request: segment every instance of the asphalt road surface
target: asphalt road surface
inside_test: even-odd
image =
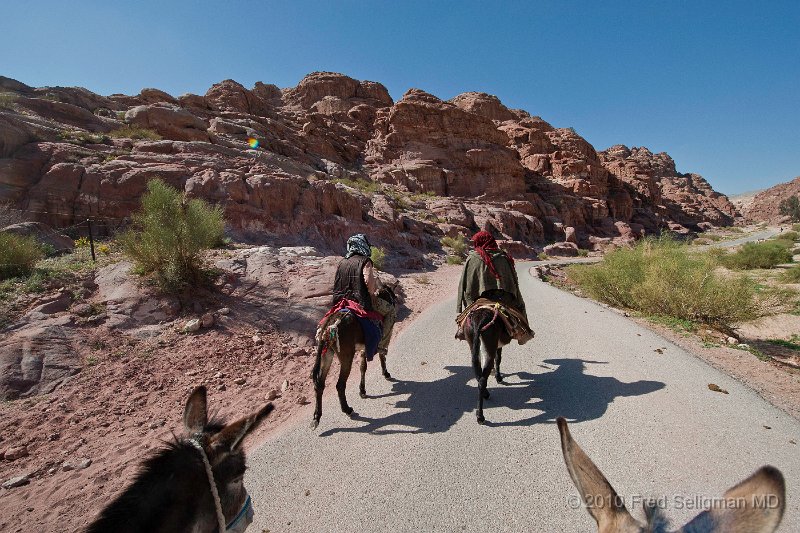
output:
[[[696,514],[706,503],[766,463],[780,468],[787,480],[788,506],[779,532],[800,532],[800,422],[774,407],[746,387],[650,331],[607,308],[555,288],[528,275],[528,265],[518,264],[520,282],[536,338],[522,347],[515,344],[504,349],[502,369],[508,385],[489,384],[492,397],[485,403],[486,426],[475,423],[477,393],[467,343],[453,340],[455,303],[447,300],[431,308],[392,342],[388,364],[396,382],[383,381],[377,361],[369,367],[367,378],[368,399],[359,399],[357,382],[351,377],[347,398],[359,416],[352,420],[340,412],[334,386],[326,388],[322,419],[318,430],[308,428],[314,406],[310,405],[270,440],[250,454],[246,483],[253,498],[256,515],[251,532],[522,532],[595,531],[594,522],[581,506],[562,459],[555,417],[567,417],[573,436],[600,467],[637,518],[643,518],[641,499],[657,497],[676,528]],[[709,391],[712,382],[730,394]]]

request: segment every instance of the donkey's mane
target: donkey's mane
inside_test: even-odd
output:
[[[203,461],[198,451],[188,440],[175,437],[173,441],[165,441],[163,446],[145,459],[129,485],[103,510],[92,525],[87,529],[87,533],[94,533],[114,531],[155,531],[168,512],[176,508],[175,504],[188,498],[210,497],[207,478]],[[220,431],[225,425],[220,421],[215,419],[208,423],[204,429],[204,433],[213,434]],[[187,516],[183,518],[183,524],[189,524],[196,507],[191,505],[187,507]],[[194,492],[198,487],[203,487],[202,492]]]

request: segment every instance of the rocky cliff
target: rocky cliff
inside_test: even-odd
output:
[[[780,203],[792,196],[796,196],[800,197],[800,177],[796,177],[791,182],[783,183],[762,191],[755,195],[747,205],[743,207],[743,215],[748,222],[757,222],[778,223],[786,220],[788,218],[780,214]]]
[[[336,249],[352,231],[370,231],[377,243],[389,244],[407,266],[419,265],[421,251],[437,251],[441,235],[488,229],[518,253],[532,254],[548,242],[569,240],[585,248],[601,248],[612,242],[624,242],[664,228],[698,230],[698,224],[731,225],[737,209],[698,175],[678,173],[670,156],[618,145],[600,153],[572,129],[556,128],[527,112],[507,108],[493,95],[466,92],[448,101],[414,88],[395,103],[383,85],[332,73],[310,73],[294,88],[284,89],[258,82],[251,90],[229,79],[214,85],[203,95],[186,94],[176,98],[158,89],[144,89],[137,95],[98,95],[82,88],[34,87],[0,76],[0,196],[0,200],[42,222],[64,227],[91,216],[105,232],[120,227],[135,208],[148,180],[157,176],[195,197],[201,197],[224,206],[231,232],[242,238],[268,238],[281,244],[311,243]],[[247,138],[257,139],[261,145],[252,149]]]

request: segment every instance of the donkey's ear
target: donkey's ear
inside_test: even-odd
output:
[[[184,425],[186,429],[190,434],[201,433],[206,425],[207,421],[207,394],[205,386],[198,386],[193,390],[188,399],[185,408],[183,418]]]
[[[713,531],[717,531],[729,533],[771,533],[776,530],[781,521],[785,508],[785,482],[782,473],[777,469],[771,466],[764,466],[749,477],[727,491],[724,496],[724,500],[732,503],[722,508],[711,509],[710,513],[714,527]]]
[[[570,475],[584,502],[590,515],[594,518],[600,531],[639,531],[641,527],[633,518],[625,507],[622,500],[599,469],[572,438],[566,420],[560,416],[557,421],[561,439],[562,450],[565,462]]]
[[[268,403],[258,411],[227,426],[211,438],[211,446],[220,452],[226,452],[233,451],[241,445],[242,441],[247,434],[258,426],[263,419],[272,411],[274,407],[272,403]]]

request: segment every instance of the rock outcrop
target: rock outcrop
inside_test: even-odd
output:
[[[800,177],[796,177],[790,182],[782,183],[760,192],[749,203],[744,209],[743,215],[748,222],[758,222],[777,223],[785,221],[788,218],[780,213],[780,205],[782,201],[786,200],[792,196],[800,197]]]
[[[638,147],[629,148],[622,145],[616,145],[600,153],[604,166],[611,172],[636,190],[639,196],[647,201],[644,206],[652,210],[651,204],[655,205],[655,211],[668,221],[696,230],[701,222],[709,222],[717,226],[730,226],[739,214],[737,209],[728,197],[713,190],[709,183],[700,175],[691,173],[683,174],[677,172],[674,160],[666,153],[653,154],[648,148]]]
[[[189,194],[224,206],[231,233],[241,238],[268,239],[275,245],[309,244],[337,250],[351,231],[366,231],[408,266],[418,265],[423,253],[440,251],[439,238],[486,228],[519,253],[533,254],[550,242],[566,242],[597,249],[672,227],[700,232],[702,223],[729,225],[737,214],[735,207],[698,175],[677,173],[671,157],[641,148],[613,147],[600,153],[571,128],[556,128],[528,112],[506,108],[495,95],[468,92],[446,101],[419,89],[411,89],[396,103],[382,84],[319,71],[306,76],[296,87],[285,89],[259,82],[249,89],[230,79],[214,85],[203,95],[187,94],[177,97],[149,87],[136,95],[97,95],[83,88],[31,87],[7,78],[0,78],[0,89],[14,97],[0,109],[0,200],[58,229],[90,216],[105,233],[126,224],[149,180],[158,177]],[[162,141],[124,137],[139,128],[152,129]],[[261,144],[253,150],[247,139],[255,138]]]

